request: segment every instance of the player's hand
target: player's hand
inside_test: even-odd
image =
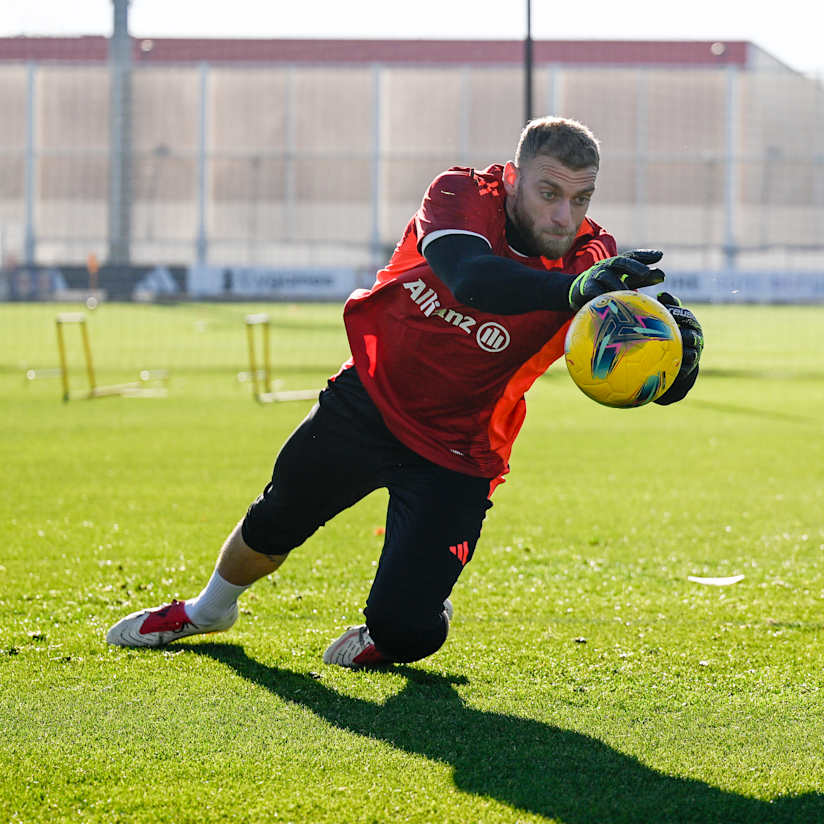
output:
[[[681,367],[679,371],[678,378],[691,374],[697,367],[703,350],[704,342],[702,327],[693,313],[681,305],[680,300],[669,293],[664,292],[657,294],[657,300],[666,307],[678,325],[681,334],[683,351]]]
[[[597,263],[576,277],[571,285],[569,293],[569,304],[572,311],[577,311],[590,300],[606,292],[634,289],[659,284],[665,279],[664,272],[659,269],[650,269],[650,265],[657,263],[662,259],[663,252],[655,250],[633,250],[622,255],[611,257]]]

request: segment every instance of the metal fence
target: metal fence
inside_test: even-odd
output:
[[[118,81],[107,66],[40,62],[0,65],[0,100],[5,122],[0,134],[0,243],[4,265],[84,264],[88,257],[144,265],[250,265],[305,267],[374,267],[386,258],[433,176],[450,165],[484,166],[511,158],[522,123],[522,72],[513,66],[304,65],[163,65],[131,68],[125,81]],[[602,141],[603,159],[591,215],[615,234],[621,245],[666,248],[669,265],[679,269],[824,271],[824,92],[820,84],[781,67],[660,68],[539,65],[534,75],[536,110],[582,119]],[[117,82],[126,82],[121,96],[111,94]]]

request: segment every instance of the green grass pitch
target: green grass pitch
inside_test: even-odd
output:
[[[88,319],[99,383],[133,380],[139,369],[168,369],[168,397],[60,401],[54,326],[55,305],[0,305],[0,547],[0,822],[304,822],[336,824],[383,822],[562,822],[568,824],[824,821],[824,386],[820,307],[696,307],[708,340],[701,380],[687,401],[671,408],[605,409],[584,398],[558,364],[530,390],[526,425],[514,453],[508,482],[497,490],[479,547],[453,593],[456,615],[447,645],[429,660],[380,672],[351,672],[322,665],[323,648],[347,625],[358,622],[379,553],[385,496],[378,492],[318,532],[277,574],[260,582],[241,599],[242,618],[230,632],[151,652],[110,649],[103,642],[104,629],[128,611],[195,594],[210,573],[219,545],[268,478],[276,451],[311,403],[256,404],[237,373],[248,369],[243,314],[263,309],[272,313],[275,372],[285,389],[319,386],[347,355],[338,306],[102,305]],[[84,382],[75,330],[69,330],[73,387]],[[734,586],[709,588],[687,577],[745,575]]]

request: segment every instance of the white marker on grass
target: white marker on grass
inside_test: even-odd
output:
[[[712,586],[727,586],[740,582],[745,576],[742,574],[726,577],[701,577],[690,575],[687,579],[692,582]]]

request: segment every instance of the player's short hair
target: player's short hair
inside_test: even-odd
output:
[[[520,168],[526,162],[539,155],[549,155],[571,169],[578,170],[593,166],[598,169],[600,160],[599,143],[589,128],[581,123],[572,119],[552,116],[547,116],[531,120],[522,130],[515,155],[515,165]]]

